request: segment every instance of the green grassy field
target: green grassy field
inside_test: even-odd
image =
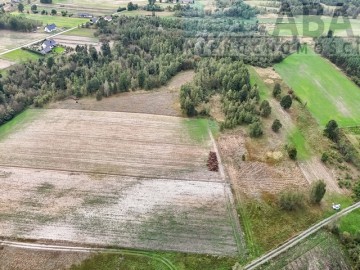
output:
[[[349,232],[349,233],[354,235],[358,233],[360,233],[360,209],[358,209],[341,218],[340,223],[340,230],[343,232]]]
[[[285,18],[281,20],[278,18],[259,18],[259,23],[266,23],[275,24],[274,29],[269,29],[269,33],[272,35],[281,36],[289,36],[296,35],[310,37],[317,37],[322,35],[326,35],[330,29],[334,31],[335,35],[344,36],[348,36],[348,30],[351,30],[354,35],[358,35],[360,32],[360,20],[355,19],[351,19],[346,21],[339,19],[338,21],[334,21],[332,17],[326,16],[297,16],[291,19]]]
[[[74,27],[87,22],[89,21],[89,19],[83,18],[68,17],[58,16],[45,15],[37,14],[21,14],[17,12],[12,13],[12,14],[26,17],[27,18],[39,21],[43,23],[43,26],[54,23],[56,24],[57,28],[69,28]]]
[[[0,57],[1,58],[11,61],[17,62],[21,62],[31,60],[36,60],[41,58],[42,56],[25,50],[19,49],[16,50],[8,53],[7,53],[1,56]]]
[[[19,114],[10,121],[5,123],[5,124],[0,125],[0,140],[4,139],[4,138],[13,132],[23,127],[25,123],[26,123],[37,117],[42,111],[40,110],[32,109],[30,110],[26,110]]]
[[[308,49],[307,53],[294,53],[279,64],[275,64],[275,69],[281,76],[286,83],[290,86],[306,105],[310,111],[322,126],[325,126],[328,121],[332,119],[336,120],[341,127],[360,125],[360,88],[355,85],[351,80],[333,66],[330,62]]]

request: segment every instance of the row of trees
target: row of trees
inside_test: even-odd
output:
[[[41,23],[41,22],[23,17],[22,16],[18,16],[2,13],[0,13],[0,29],[5,29],[9,30],[18,31],[29,32],[34,30],[43,23]]]

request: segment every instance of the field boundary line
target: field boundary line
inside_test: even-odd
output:
[[[234,236],[238,250],[238,254],[239,254],[241,258],[244,258],[246,254],[246,248],[244,236],[240,223],[236,209],[235,205],[235,201],[231,189],[231,184],[225,173],[225,172],[217,145],[212,133],[208,126],[208,133],[213,145],[214,150],[217,156],[219,167],[220,176],[224,182],[224,193],[227,203],[227,209],[231,219],[231,224],[233,231]]]
[[[8,50],[4,52],[0,53],[0,57],[1,56],[14,51],[23,48],[21,47],[25,47],[33,45],[42,41],[45,39],[51,38],[65,33],[73,30],[79,27],[76,26],[72,28],[71,28],[55,34],[47,36],[41,39],[28,43],[12,49]]]
[[[0,164],[0,168],[18,168],[23,169],[42,170],[46,171],[63,172],[76,173],[88,175],[93,175],[114,176],[120,176],[136,178],[158,180],[165,181],[181,181],[198,182],[215,183],[224,184],[223,182],[219,181],[214,181],[202,179],[195,179],[173,178],[169,178],[162,176],[141,176],[137,175],[109,173],[95,172],[77,170],[55,169],[39,167],[23,166],[10,165],[4,164]]]
[[[170,260],[160,255],[156,254],[152,254],[146,251],[140,251],[124,249],[100,248],[81,247],[73,246],[68,246],[41,244],[30,243],[18,241],[12,241],[0,240],[0,246],[4,246],[17,248],[37,250],[68,252],[96,253],[117,254],[131,255],[135,256],[146,257],[150,258],[162,263],[170,270],[177,270]]]
[[[244,267],[244,270],[250,270],[255,269],[261,265],[265,263],[296,245],[303,240],[309,236],[335,220],[359,208],[360,208],[360,201],[350,206],[319,222],[301,233],[293,238],[289,240],[282,245],[259,258],[254,260],[249,264]]]

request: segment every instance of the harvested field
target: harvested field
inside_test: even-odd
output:
[[[174,116],[181,116],[178,94],[179,96],[179,90],[182,85],[193,80],[194,73],[192,70],[179,73],[170,80],[167,85],[155,90],[147,91],[140,90],[138,91],[122,93],[108,98],[104,98],[100,101],[98,101],[93,97],[80,99],[77,103],[72,99],[56,102],[49,105],[49,108],[54,109],[75,109],[99,111],[104,111],[131,112],[152,114]]]
[[[208,133],[203,133],[200,137],[195,125],[191,125],[192,120],[166,116],[159,116],[140,114],[56,109],[58,110],[38,110],[32,120],[20,126],[14,127],[12,131],[2,135],[0,142],[1,177],[0,200],[1,217],[0,224],[0,236],[12,237],[46,239],[147,249],[155,249],[217,254],[236,254],[237,247],[232,226],[232,216],[227,209],[229,201],[226,195],[229,188],[223,181],[219,173],[208,171],[206,164],[208,154],[214,147]]]
[[[44,38],[49,35],[46,33],[25,33],[6,30],[0,30],[0,53],[5,52],[8,50],[30,43],[30,42],[38,40]]]

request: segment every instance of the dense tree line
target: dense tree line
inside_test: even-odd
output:
[[[358,48],[356,45],[360,40],[345,40],[340,37],[332,37],[330,31],[327,37],[319,37],[316,41],[316,47],[318,52],[323,56],[327,58],[345,72],[356,84],[360,85],[360,53]]]
[[[280,14],[289,16],[304,15],[323,15],[324,11],[323,7],[320,3],[320,1],[298,0],[282,0],[281,3],[279,11]]]
[[[23,17],[22,16],[18,16],[2,13],[0,13],[0,30],[3,29],[18,31],[29,32],[35,30],[37,27],[41,25],[41,22]]]

